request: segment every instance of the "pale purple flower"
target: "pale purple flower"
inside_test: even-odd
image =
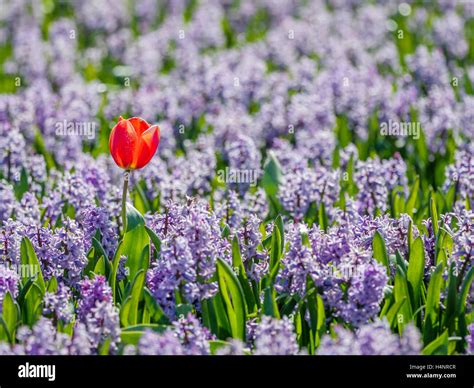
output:
[[[463,207],[467,198],[471,199],[474,198],[474,147],[469,147],[464,150],[457,150],[455,157],[455,163],[447,168],[445,172],[446,178],[443,188],[446,193],[452,185],[455,185],[456,193],[459,197],[458,197],[456,205]]]
[[[52,250],[52,265],[56,266],[57,270],[60,271],[60,278],[64,280],[67,284],[74,286],[80,281],[82,272],[87,264],[87,259],[84,247],[84,242],[83,233],[74,220],[66,218],[63,223],[63,227],[55,229],[54,233],[51,239],[50,246]]]
[[[157,333],[149,330],[144,332],[139,341],[138,346],[138,354],[143,355],[185,355],[186,351],[177,336],[172,330],[168,329],[163,333]]]
[[[316,269],[316,265],[310,248],[304,245],[302,239],[299,228],[297,226],[293,226],[285,237],[285,241],[289,241],[290,247],[281,260],[283,266],[277,275],[275,287],[279,292],[287,292],[291,294],[298,294],[302,297],[306,291],[306,282],[308,275],[312,274]]]
[[[217,349],[216,354],[217,355],[233,356],[237,356],[244,355],[245,353],[245,345],[241,340],[237,339],[231,339],[228,344]]]
[[[14,209],[15,204],[16,200],[14,195],[13,188],[11,185],[4,181],[0,181],[0,199],[1,197],[0,206],[0,225],[4,222],[11,216]]]
[[[157,299],[168,314],[172,315],[175,308],[174,297],[174,291],[178,290],[189,303],[199,304],[202,299],[212,297],[217,290],[217,284],[213,279],[217,257],[230,261],[230,243],[221,237],[221,229],[216,215],[207,209],[206,206],[189,199],[187,206],[170,203],[165,211],[165,214],[156,214],[149,224],[152,229],[156,231],[162,240],[161,249],[161,257],[147,273],[147,283]]]
[[[60,320],[67,324],[73,320],[74,315],[74,309],[71,300],[72,296],[69,288],[62,283],[58,283],[58,290],[55,292],[46,292],[43,299],[43,313],[47,315],[52,315],[54,319]]]
[[[470,324],[472,325],[469,325],[468,330],[469,333],[466,339],[468,347],[467,348],[467,352],[470,354],[474,354],[474,324]]]
[[[377,209],[383,213],[386,211],[389,192],[387,187],[388,183],[380,162],[377,157],[373,159],[368,159],[364,162],[359,160],[356,164],[356,170],[354,176],[354,180],[360,192],[357,195],[357,209],[361,215],[366,214],[373,215]]]
[[[106,344],[108,345],[108,351],[114,353],[117,349],[120,338],[120,332],[119,311],[114,305],[106,301],[95,302],[95,304],[87,314],[83,320],[90,339],[92,348],[97,349]]]
[[[230,187],[236,189],[241,193],[246,192],[251,185],[255,185],[260,175],[260,168],[261,156],[253,141],[250,137],[243,135],[235,135],[226,141],[224,149],[224,156],[229,165],[229,175],[226,180]]]
[[[362,327],[355,333],[337,326],[336,331],[337,338],[333,339],[328,336],[323,337],[319,348],[317,352],[320,355],[415,355],[420,354],[422,346],[420,333],[413,327],[407,326],[401,338],[391,332],[388,322],[384,320],[370,323]]]
[[[13,298],[15,298],[18,296],[19,288],[18,289],[20,278],[18,273],[9,268],[3,263],[0,267],[0,309],[1,309],[6,292],[10,293]]]
[[[91,279],[85,279],[80,282],[80,291],[81,297],[78,304],[78,311],[77,311],[79,320],[83,321],[96,305],[103,302],[108,303],[112,303],[112,291],[104,276],[98,275]]]
[[[16,219],[20,222],[25,225],[40,225],[41,215],[38,200],[34,194],[30,192],[25,192],[20,201],[20,205],[15,211]]]
[[[53,325],[51,320],[41,317],[30,330],[28,326],[23,326],[18,329],[17,334],[18,344],[13,346],[12,350],[15,354],[36,355],[67,355],[70,342],[69,336],[67,334],[58,332]]]
[[[297,355],[299,350],[293,325],[287,317],[283,317],[282,319],[278,319],[266,316],[263,316],[261,321],[255,331],[255,339],[254,344],[255,348],[254,355]]]
[[[109,215],[103,208],[94,206],[85,207],[77,216],[80,224],[84,232],[84,247],[86,252],[92,247],[92,238],[96,237],[105,250],[108,256],[107,259],[112,259],[114,254],[117,243],[117,239],[116,235],[117,231],[110,219]]]
[[[185,349],[186,354],[195,355],[205,355],[210,354],[210,346],[209,341],[212,337],[207,328],[205,328],[193,314],[189,313],[186,317],[180,316],[172,325],[172,329],[175,334]]]
[[[433,36],[435,41],[438,46],[446,50],[451,55],[458,58],[462,58],[468,53],[468,45],[465,39],[464,26],[464,20],[454,11],[450,11],[435,20],[433,26]]]
[[[247,275],[253,280],[257,282],[268,272],[269,266],[269,255],[265,248],[261,246],[262,235],[259,228],[261,221],[254,215],[252,215],[244,221],[240,229],[238,230],[238,234],[240,245],[243,262]]]

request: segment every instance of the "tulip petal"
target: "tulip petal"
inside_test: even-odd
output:
[[[145,131],[139,139],[139,143],[137,147],[136,152],[134,156],[134,161],[131,167],[137,169],[144,167],[151,160],[155,153],[158,147],[160,139],[160,130],[158,125],[154,125]]]
[[[137,147],[138,141],[138,137],[132,125],[126,120],[121,120],[113,127],[109,140],[109,146],[111,154],[114,160],[119,167],[126,169],[130,168],[132,164],[134,156],[134,152]]]
[[[137,117],[133,117],[127,120],[128,121],[129,121],[135,130],[138,136],[139,136],[144,133],[144,132],[150,128],[150,124],[148,122],[141,118]]]

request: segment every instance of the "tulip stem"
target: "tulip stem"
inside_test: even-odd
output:
[[[130,170],[126,170],[124,174],[123,192],[122,195],[122,216],[123,236],[124,236],[127,230],[127,221],[126,206],[128,187],[130,172]]]

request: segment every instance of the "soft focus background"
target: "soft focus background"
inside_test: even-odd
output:
[[[473,276],[474,198],[474,5],[473,1],[251,0],[136,0],[0,0],[0,354],[462,354],[474,352]],[[127,230],[124,234],[120,217],[122,174],[108,152],[108,137],[119,116],[139,116],[161,127],[161,145],[150,164],[131,175]]]

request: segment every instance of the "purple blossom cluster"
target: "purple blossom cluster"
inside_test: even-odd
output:
[[[286,316],[279,320],[267,316],[263,316],[261,321],[255,329],[255,334],[254,345],[255,349],[254,354],[259,355],[295,355],[299,353],[299,348],[296,339],[296,334],[294,333],[293,326],[289,319]]]
[[[67,286],[62,283],[60,283],[56,292],[49,292],[45,293],[43,300],[44,307],[43,308],[43,313],[46,315],[52,315],[54,319],[63,321],[65,323],[69,323],[73,321],[74,315],[74,310],[73,306],[71,302],[72,296],[70,291]]]
[[[87,355],[92,354],[89,339],[87,334],[81,326],[75,330],[75,335],[71,338],[68,334],[57,331],[51,320],[41,317],[32,328],[25,326],[18,329],[17,334],[18,343],[12,346],[5,343],[0,344],[0,354],[5,355],[62,355]]]
[[[474,96],[473,46],[470,37],[474,7],[468,2],[442,1],[438,4],[331,0],[173,1],[82,0],[64,4],[3,0],[0,21],[0,313],[7,292],[23,312],[14,331],[0,339],[0,354],[140,354],[144,355],[271,354],[419,354],[425,345],[426,317],[426,292],[416,301],[410,290],[405,307],[418,311],[401,336],[394,334],[397,323],[383,320],[395,299],[395,273],[406,273],[413,241],[421,237],[424,263],[423,290],[428,290],[436,265],[444,265],[439,317],[451,310],[446,288],[449,266],[455,267],[457,298],[472,272],[474,231]],[[160,150],[144,168],[131,173],[128,200],[144,218],[127,247],[121,209],[123,175],[108,154],[109,131],[119,117],[139,116],[160,126]],[[305,344],[310,313],[300,314],[310,295],[317,295],[323,303],[325,336]],[[35,278],[34,292],[41,293],[35,313],[24,315],[27,280],[17,268],[37,260],[42,276]],[[473,326],[474,286],[468,284],[464,319],[469,327],[464,352],[473,354]],[[233,338],[236,322],[226,316],[239,306],[235,292],[244,299],[246,342]],[[215,269],[220,258],[234,271],[226,280],[235,287],[223,287]],[[144,269],[145,281],[130,314],[133,286],[140,283],[133,266]],[[386,248],[385,266],[375,256],[374,237],[380,235]],[[138,342],[129,340],[125,326],[144,329]],[[267,316],[269,307],[280,309],[281,320]],[[459,328],[447,327],[450,337],[458,337]],[[399,132],[382,132],[383,124]]]
[[[98,349],[103,346],[107,346],[110,352],[116,352],[120,336],[120,330],[118,309],[112,302],[112,291],[104,276],[98,275],[91,279],[86,279],[82,280],[80,286],[81,297],[78,304],[77,314],[79,325],[83,325],[90,342],[90,346],[94,349]]]
[[[212,337],[206,328],[202,326],[200,322],[191,314],[185,317],[181,316],[175,321],[169,329],[162,333],[158,333],[149,331],[142,336],[138,345],[138,353],[144,355],[206,355],[210,354],[210,348],[209,341]]]
[[[4,266],[0,266],[0,306],[3,306],[3,301],[5,294],[9,293],[14,298],[18,297],[19,276],[16,272]]]
[[[212,297],[217,292],[217,283],[213,278],[217,258],[229,260],[230,250],[230,245],[228,241],[221,237],[221,231],[218,220],[213,212],[209,211],[206,205],[189,199],[186,206],[170,202],[166,207],[164,214],[155,214],[148,223],[161,239],[161,250],[160,257],[147,274],[147,282],[150,289],[160,304],[170,316],[174,315],[176,304],[176,292],[179,292],[186,302],[199,305],[202,300]]]
[[[339,327],[336,331],[336,338],[332,338],[328,335],[322,339],[318,354],[323,355],[417,355],[421,350],[421,341],[419,332],[412,326],[407,326],[404,331],[402,336],[399,337],[391,332],[390,327],[386,321],[377,321],[363,326],[355,334],[348,330]]]
[[[380,309],[380,304],[384,295],[384,289],[388,280],[386,269],[373,259],[369,250],[357,245],[339,230],[332,230],[327,234],[317,228],[302,233],[299,227],[294,227],[289,234],[290,248],[286,253],[282,260],[284,267],[277,277],[277,291],[303,296],[312,289],[307,285],[307,277],[311,279],[333,315],[356,327],[361,325],[376,317]]]
[[[469,334],[466,339],[468,344],[468,353],[474,354],[474,324],[471,324],[469,327]]]

